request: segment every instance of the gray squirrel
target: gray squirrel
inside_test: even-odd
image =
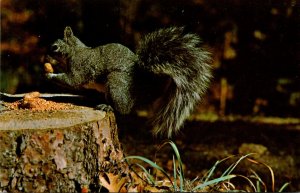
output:
[[[71,27],[67,26],[64,31],[64,38],[56,40],[52,45],[53,57],[60,61],[64,60],[65,69],[63,73],[47,73],[46,76],[50,80],[62,85],[75,89],[95,89],[100,92],[104,92],[108,105],[102,104],[97,107],[103,110],[109,110],[111,107],[118,112],[122,114],[127,114],[140,105],[149,104],[153,106],[153,111],[151,120],[154,134],[166,135],[170,137],[179,130],[185,120],[191,113],[207,89],[212,75],[210,66],[211,58],[210,53],[201,46],[201,41],[197,34],[185,33],[183,27],[173,27],[157,30],[147,35],[140,41],[135,54],[129,48],[117,43],[111,43],[94,48],[88,47],[77,38],[73,33]]]

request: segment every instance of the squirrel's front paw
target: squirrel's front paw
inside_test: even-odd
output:
[[[57,75],[53,73],[46,73],[46,77],[47,79],[51,79]]]
[[[62,79],[67,75],[64,73],[46,73],[46,78],[49,79],[55,79],[53,78],[58,79]]]
[[[100,104],[96,106],[95,109],[107,112],[113,111],[113,109],[110,105],[104,104]]]

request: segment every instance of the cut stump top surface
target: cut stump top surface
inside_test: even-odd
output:
[[[23,110],[11,110],[4,112],[0,113],[0,130],[5,131],[3,130],[26,129],[47,129],[64,128],[73,126],[78,124],[91,122],[97,120],[102,120],[105,116],[105,112],[96,110],[92,108],[84,107],[73,107],[75,108],[65,110],[43,111],[32,111],[27,109]]]

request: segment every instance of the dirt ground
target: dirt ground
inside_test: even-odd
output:
[[[214,164],[217,161],[232,155],[245,155],[249,153],[256,153],[252,158],[271,167],[274,173],[275,181],[275,191],[278,191],[284,183],[289,182],[291,183],[284,191],[300,191],[300,128],[299,119],[291,122],[287,119],[274,118],[270,119],[258,118],[253,120],[243,119],[232,120],[231,118],[219,120],[209,121],[187,121],[184,129],[176,136],[172,140],[177,146],[180,152],[182,160],[185,165],[185,174],[188,178],[193,179],[197,177],[201,178]],[[127,155],[140,155],[155,161],[163,168],[172,172],[172,152],[171,148],[165,147],[158,151],[158,147],[163,143],[163,139],[153,137],[147,128],[141,126],[147,120],[138,117],[133,120],[126,118],[118,124],[120,132],[120,139]],[[249,175],[252,170],[256,172],[266,184],[268,191],[271,191],[271,180],[270,171],[262,164],[254,164],[243,160],[234,171],[235,174]],[[234,160],[229,160],[220,164],[216,170],[216,175],[220,172],[224,172]]]

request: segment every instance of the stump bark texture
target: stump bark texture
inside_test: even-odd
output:
[[[10,110],[0,113],[0,192],[94,192],[101,191],[101,184],[99,179],[108,173],[123,177],[127,175],[128,169],[128,165],[123,160],[123,154],[119,141],[117,127],[113,113],[107,113],[89,108],[78,107],[73,109],[48,111],[16,110]]]

